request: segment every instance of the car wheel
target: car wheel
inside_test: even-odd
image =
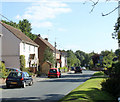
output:
[[[10,88],[10,85],[6,85],[7,88]]]
[[[30,87],[33,83],[32,80],[29,84]]]
[[[58,74],[57,78],[61,77],[59,76]]]
[[[22,88],[25,88],[26,86],[25,81],[22,86]]]

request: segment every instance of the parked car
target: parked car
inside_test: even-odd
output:
[[[82,68],[80,67],[75,67],[75,73],[79,73],[77,72],[82,73]]]
[[[71,67],[71,71],[74,71],[75,67]]]
[[[16,68],[6,68],[8,72],[13,71],[18,72],[22,71],[20,69]]]
[[[86,70],[86,68],[84,67],[82,67],[82,70]]]
[[[57,77],[57,78],[61,77],[61,73],[60,69],[56,68],[50,68],[49,73],[48,71],[48,75],[49,79],[51,77]]]
[[[31,76],[26,72],[10,72],[10,73],[6,79],[6,87],[9,88],[12,86],[16,86],[25,88],[27,84],[28,85],[31,86],[33,84],[33,80]]]

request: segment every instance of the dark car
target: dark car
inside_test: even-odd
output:
[[[30,75],[26,72],[10,72],[10,73],[6,79],[6,87],[9,88],[12,86],[16,86],[25,88],[27,84],[28,85],[31,86],[33,84],[33,80],[31,76],[28,76]]]
[[[17,68],[6,68],[8,72],[15,71],[16,72],[20,72],[21,70]]]
[[[75,67],[71,67],[71,71],[74,71],[75,69]]]
[[[77,72],[82,73],[82,68],[80,67],[75,67],[75,73],[79,73]]]
[[[49,73],[48,71],[48,75],[49,79],[51,77],[57,77],[57,78],[61,77],[61,73],[60,69],[56,68],[50,68]]]

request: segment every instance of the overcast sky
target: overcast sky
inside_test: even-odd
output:
[[[6,17],[10,20],[17,22],[20,20],[24,19],[28,19],[32,25],[32,33],[37,34],[41,34],[42,38],[48,37],[50,44],[54,45],[55,40],[57,43],[57,49],[72,50],[74,51],[79,50],[83,51],[88,53],[93,51],[96,52],[100,52],[104,50],[110,50],[112,49],[113,51],[118,48],[117,40],[113,40],[111,35],[114,30],[114,26],[118,16],[118,12],[117,10],[111,14],[107,16],[103,17],[102,14],[103,13],[105,14],[113,10],[118,4],[117,0],[110,0],[113,1],[117,1],[115,2],[105,2],[105,0],[100,0],[101,2],[94,9],[92,13],[90,13],[90,12],[92,8],[92,2],[85,2],[88,0],[37,0],[37,2],[36,2],[32,0],[3,0],[1,3],[2,8],[0,14],[4,15]],[[0,18],[3,19],[5,18]]]

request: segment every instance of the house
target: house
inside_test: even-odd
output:
[[[60,51],[61,58],[60,56],[60,58],[61,62],[60,67],[67,67],[67,53],[63,51]]]
[[[37,68],[38,64],[38,45],[23,33],[19,30],[9,25],[5,24],[1,22],[0,23],[0,34],[2,34],[3,35],[2,40],[2,61],[6,62],[5,63],[6,68],[7,67],[11,67],[20,68],[20,56],[23,55],[25,56],[25,61],[26,67],[33,67]]]
[[[41,68],[42,68],[42,64],[44,63],[43,58],[44,60],[44,53],[47,47],[50,48],[50,49],[53,53],[54,57],[55,55],[56,53],[56,58],[55,56],[56,60],[56,65],[55,65],[58,69],[60,66],[60,64],[57,60],[61,59],[60,58],[60,52],[48,42],[48,38],[43,39],[40,35],[40,33],[38,36],[34,41],[39,45],[38,52],[39,63]],[[41,70],[42,72],[42,69]]]
[[[2,61],[2,55],[1,57],[2,53],[2,34],[0,34],[0,61]]]

